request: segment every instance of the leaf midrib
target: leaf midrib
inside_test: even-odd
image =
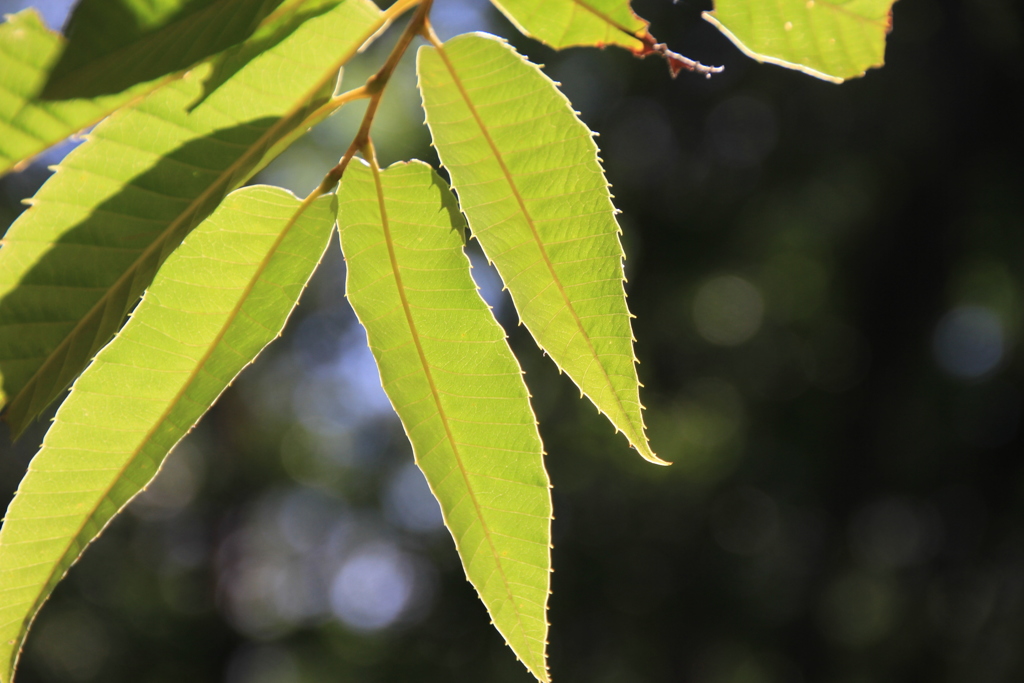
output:
[[[593,360],[600,369],[620,413],[620,420],[633,431],[633,425],[603,363],[572,302],[568,296],[540,237],[533,218],[527,208],[525,202],[503,157],[448,57],[442,44],[437,44],[436,48],[465,102],[495,158],[530,229],[538,248],[566,306],[572,315],[578,331],[586,343]],[[652,455],[642,432],[639,439],[634,439],[630,433],[626,435],[637,449]]]
[[[72,547],[79,538],[86,525],[94,518],[100,505],[109,498],[112,490],[121,479],[128,467],[135,462],[139,455],[150,443],[154,435],[182,400],[221,343],[242,309],[287,235],[316,198],[311,195],[299,205],[258,266],[253,276],[243,290],[237,304],[233,307],[220,330],[192,370],[188,372],[188,377],[140,443],[132,452],[121,467],[115,468],[118,473],[104,492],[98,503],[91,508],[74,534],[68,537],[69,541],[43,583],[34,585],[48,586]],[[21,604],[33,603],[34,607],[17,639],[22,642],[43,603],[50,596],[48,591],[40,600],[38,596],[34,601],[27,601]],[[83,550],[93,538],[82,546]],[[11,664],[16,664],[16,656]],[[109,523],[115,516],[111,516]]]
[[[231,177],[234,172],[252,158],[293,117],[310,102],[315,93],[336,76],[337,71],[357,53],[364,43],[371,39],[389,19],[387,13],[381,13],[355,46],[336,61],[325,77],[318,81],[302,98],[299,104],[284,114],[241,156],[227,168],[160,234],[107,290],[106,294],[80,319],[74,328],[49,354],[46,360],[7,405],[8,416],[27,399],[30,413],[39,385],[38,380],[42,373],[50,368],[62,352],[77,336],[82,328],[104,309],[110,300],[111,294],[119,289],[141,266],[152,254],[163,247],[166,241],[180,226],[187,216],[193,215],[198,208],[214,194],[214,190]],[[33,417],[27,417],[24,424],[12,425],[19,434]],[[310,116],[315,116],[319,110],[315,110]],[[30,390],[32,395],[25,397]],[[294,128],[301,129],[301,124]]]
[[[518,626],[523,636],[528,638],[525,625],[509,581],[502,564],[502,559],[495,546],[491,531],[486,522],[460,453],[459,443],[454,436],[428,361],[424,352],[417,327],[412,315],[412,309],[405,292],[390,227],[385,201],[380,169],[374,154],[370,154],[370,165],[374,180],[382,226],[391,266],[401,303],[418,355],[447,438],[466,487],[468,496],[472,503],[505,588],[510,603],[515,613]],[[466,561],[467,571],[469,566],[468,558],[462,558]],[[547,681],[548,677],[544,675],[542,680]]]

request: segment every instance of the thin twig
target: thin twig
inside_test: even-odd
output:
[[[377,72],[365,82],[363,96],[369,96],[370,100],[359,129],[339,163],[328,172],[314,194],[318,196],[330,192],[339,181],[355,153],[368,145],[371,126],[385,89],[399,62],[416,36],[422,33],[423,28],[427,23],[427,18],[433,0],[422,0],[408,25],[385,62]]]
[[[686,57],[670,50],[665,43],[658,43],[648,32],[642,39],[644,47],[636,56],[643,57],[653,54],[659,55],[665,59],[669,67],[671,75],[674,79],[683,70],[701,74],[708,78],[725,70],[721,65],[717,67],[704,65],[699,62]]]
[[[345,92],[333,97],[327,102],[305,118],[309,121],[315,121],[333,114],[336,110],[349,103],[361,99],[365,99],[371,96],[364,85]]]

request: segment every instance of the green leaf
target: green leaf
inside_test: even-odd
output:
[[[622,251],[615,214],[592,135],[551,80],[499,38],[477,34],[456,37],[438,48],[422,47],[418,54],[418,70],[427,121],[441,161],[448,170],[472,231],[504,280],[522,320],[539,344],[648,461],[665,464],[652,453],[644,433],[629,318],[623,287]]]
[[[419,465],[439,502],[467,574],[487,608],[494,623],[518,657],[540,681],[548,681],[546,662],[546,608],[549,591],[551,498],[549,481],[543,464],[542,447],[521,370],[489,308],[476,291],[462,247],[463,222],[451,191],[430,167],[420,162],[395,165],[384,171],[354,161],[346,171],[338,196],[339,226],[348,269],[347,295],[366,331],[386,391],[404,425]]]
[[[709,67],[669,50],[667,45],[659,43],[648,30],[649,22],[632,12],[630,0],[490,0],[524,34],[539,40],[556,49],[578,46],[604,47],[614,45],[628,49],[639,57],[657,55],[665,59],[673,79],[683,70],[709,75],[722,71],[722,67]]]
[[[330,97],[339,67],[385,23],[380,12],[369,0],[347,0],[332,10],[307,21],[278,44],[247,63],[189,115],[184,108],[202,95],[204,77],[211,69],[206,64],[103,122],[64,160],[9,231],[0,250],[0,374],[9,403],[6,416],[14,432],[19,434],[77,375],[94,354],[114,334],[163,261],[191,229],[209,215],[227,193],[236,188],[321,115],[315,110]]]
[[[629,0],[492,0],[493,4],[524,34],[541,41],[556,49],[574,46],[596,46],[617,45],[638,53],[644,52],[648,23],[632,11]]]
[[[346,0],[289,0],[263,22],[248,40],[211,58],[212,72],[204,79],[202,95],[187,108],[190,112],[252,60],[264,52],[275,47],[308,20],[332,10]]]
[[[67,569],[113,517],[155,476],[168,452],[186,434],[244,367],[278,336],[326,248],[334,223],[333,197],[324,197],[307,205],[280,188],[257,186],[236,191],[184,241],[163,267],[125,327],[101,352],[77,381],[57,416],[8,510],[0,538],[0,681],[11,682],[17,657],[34,616]]]
[[[72,13],[67,30],[68,44],[52,71],[42,94],[47,99],[91,97],[119,92],[133,85],[179,71],[246,39],[254,32],[262,20],[280,5],[283,0],[165,0],[155,3],[150,0],[83,0]]]
[[[722,31],[743,53],[756,60],[791,68],[822,79],[838,83],[846,79],[862,76],[868,68],[883,66],[886,38],[891,26],[891,8],[894,0],[779,0],[775,2],[750,2],[746,0],[716,0],[714,12],[704,12],[703,17]]]
[[[99,98],[49,102],[35,99],[52,65],[62,51],[64,42],[60,35],[49,30],[34,9],[28,9],[9,17],[0,27],[0,175],[28,161],[32,157],[71,135],[94,124],[118,108],[158,87],[160,82],[145,84],[119,94]]]
[[[0,175],[27,163],[32,157],[73,134],[91,126],[126,104],[140,99],[176,76],[150,81],[113,95],[55,101],[39,99],[38,95],[52,67],[64,49],[65,41],[60,35],[47,29],[34,9],[29,9],[12,16],[0,26],[0,109]],[[304,21],[338,4],[342,0],[292,0],[265,21],[251,39],[238,48],[217,56],[213,73],[203,85],[206,93],[216,89],[247,62],[241,56],[253,57],[290,34]]]

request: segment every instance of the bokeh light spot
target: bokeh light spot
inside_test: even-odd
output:
[[[379,543],[361,549],[348,558],[337,573],[331,586],[330,601],[332,610],[336,616],[349,626],[361,631],[372,631],[385,628],[399,619],[413,597],[415,574],[411,561],[404,554],[391,544]]]
[[[685,399],[668,411],[652,414],[652,433],[659,435],[655,444],[657,452],[674,464],[672,470],[692,482],[707,485],[720,480],[729,475],[737,466],[745,441],[746,412],[742,396],[733,385],[719,378],[704,378],[691,382],[686,388]]]
[[[981,306],[962,306],[953,309],[940,320],[933,338],[933,350],[937,361],[941,368],[951,375],[966,379],[973,379],[989,373],[998,366],[1004,355],[1004,332],[1002,322],[992,310]]]
[[[745,279],[732,275],[725,275],[712,278],[700,286],[694,300],[693,309],[693,317],[698,333],[707,341],[713,344],[723,346],[737,346],[750,339],[761,326],[764,309],[763,299],[758,289]]]

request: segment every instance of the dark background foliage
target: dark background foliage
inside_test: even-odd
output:
[[[507,36],[558,80],[598,137],[625,231],[628,283],[651,441],[672,468],[646,465],[534,347],[481,262],[476,271],[528,374],[555,488],[551,666],[560,683],[841,683],[1018,681],[1024,673],[1024,480],[1021,463],[1024,204],[1021,6],[1011,0],[900,0],[884,68],[840,87],[746,59],[698,15],[705,3],[635,0],[659,41],[726,72],[710,80],[684,74],[671,82],[664,64],[611,49],[553,52],[522,38],[481,0],[437,0],[436,22],[443,35],[483,28]],[[344,265],[335,243],[284,335],[235,385],[168,461],[156,483],[93,544],[41,613],[25,653],[19,683],[85,681],[274,683],[466,680],[526,682],[530,677],[503,644],[469,586],[384,396],[343,293]],[[408,64],[387,96],[375,139],[385,162],[415,156],[433,160]],[[359,112],[345,112],[287,153],[261,177],[306,193],[344,147]],[[11,221],[67,145],[22,173],[0,180],[0,220]],[[0,495],[6,505],[45,429],[43,422],[16,444],[2,436]],[[385,44],[349,70],[355,84],[385,55]]]

